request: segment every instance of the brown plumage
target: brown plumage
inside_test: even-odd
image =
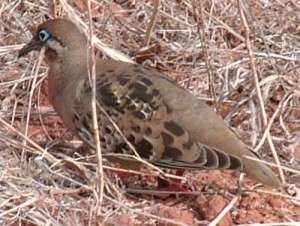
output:
[[[257,157],[227,126],[220,117],[213,112],[210,107],[179,86],[172,80],[155,70],[146,68],[137,64],[132,64],[111,60],[99,60],[96,65],[96,72],[97,80],[96,85],[97,105],[102,107],[118,126],[128,141],[132,143],[141,157],[159,166],[172,168],[195,169],[243,169],[251,176],[266,185],[279,188],[281,184],[276,175],[264,164],[246,159],[245,156]],[[90,55],[87,51],[87,42],[85,37],[72,22],[64,19],[57,19],[47,21],[39,26],[31,42],[20,51],[19,57],[33,50],[40,50],[41,46],[46,46],[46,57],[50,66],[49,75],[49,98],[58,114],[68,128],[90,146],[94,147],[94,137],[92,127],[91,96],[91,87],[88,75],[88,66],[91,70],[91,60]],[[100,138],[103,151],[114,153],[133,153],[119,133],[102,111],[98,108],[97,112],[100,130]]]

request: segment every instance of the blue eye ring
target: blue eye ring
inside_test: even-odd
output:
[[[45,42],[51,37],[51,33],[47,30],[45,29],[43,29],[39,31],[39,37],[40,41]]]

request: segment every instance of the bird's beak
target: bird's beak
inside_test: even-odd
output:
[[[18,58],[19,58],[34,50],[40,50],[42,46],[43,43],[39,40],[36,40],[34,37],[30,42],[21,49],[18,54]]]

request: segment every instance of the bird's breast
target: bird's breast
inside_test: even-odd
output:
[[[69,117],[74,114],[74,101],[76,89],[75,81],[71,82],[67,84],[66,83],[63,78],[65,77],[60,72],[60,68],[56,65],[51,65],[48,76],[48,97],[50,102],[53,106],[58,115],[61,119],[65,125],[71,132],[73,135],[77,135],[77,131],[72,120],[73,117]]]

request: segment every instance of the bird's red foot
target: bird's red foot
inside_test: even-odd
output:
[[[182,185],[180,179],[172,179],[169,181],[165,180],[161,178],[158,178],[158,190],[168,192],[172,192],[176,195],[177,194],[183,194],[189,197],[189,198],[193,198],[195,196],[191,193],[193,192],[188,188]],[[176,176],[183,176],[184,170],[177,170],[176,172]]]

